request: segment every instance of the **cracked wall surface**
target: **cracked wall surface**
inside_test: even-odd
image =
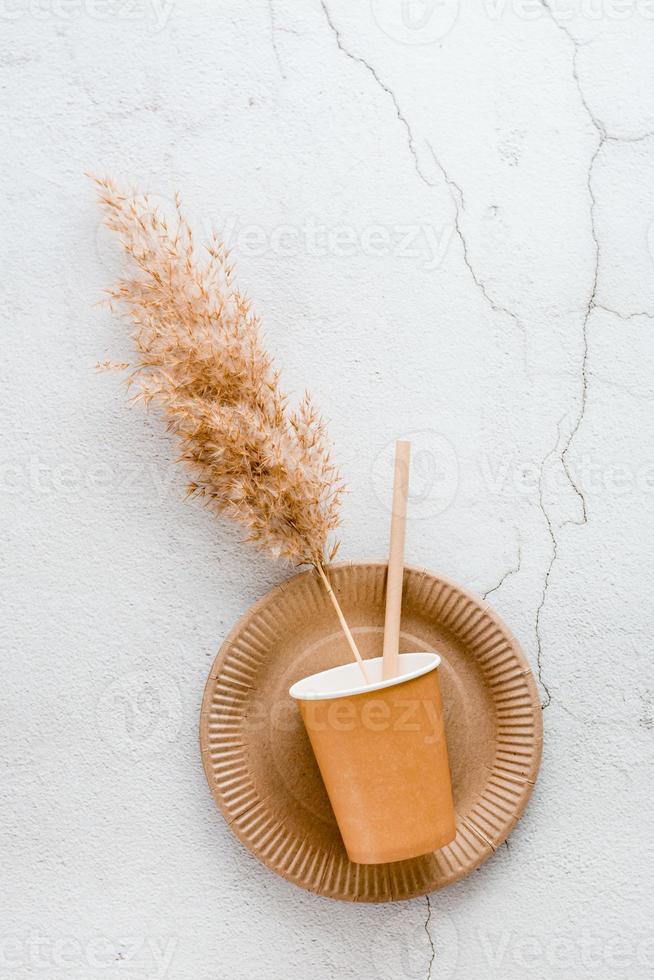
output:
[[[140,0],[132,6],[46,3],[4,5],[0,43],[4,201],[2,238],[5,353],[1,370],[5,435],[0,476],[5,561],[0,826],[8,843],[0,921],[0,977],[232,978],[456,978],[640,980],[653,975],[650,819],[654,680],[651,650],[654,523],[654,14],[648,3],[574,0],[427,3],[263,0],[250,4]],[[95,361],[128,359],[127,329],[95,305],[122,265],[98,218],[84,171],[106,172],[148,188],[166,209],[179,188],[199,234],[215,225],[232,246],[240,283],[252,295],[289,391],[311,390],[326,417],[350,491],[343,506],[342,556],[380,558],[387,551],[389,448],[396,437],[411,437],[415,449],[406,557],[462,583],[498,611],[521,643],[538,681],[546,726],[543,766],[529,809],[503,848],[470,878],[428,898],[378,908],[339,905],[296,890],[258,865],[233,838],[208,797],[197,749],[198,708],[210,663],[231,625],[256,598],[290,572],[240,544],[238,533],[184,500],[184,475],[170,464],[176,452],[155,417],[131,411],[114,377],[94,375]]]

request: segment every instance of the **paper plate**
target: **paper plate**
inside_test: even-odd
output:
[[[221,647],[208,678],[201,713],[200,738],[203,762],[210,789],[229,826],[243,843],[267,867],[301,887],[327,897],[360,902],[398,901],[435,891],[471,873],[504,842],[527,805],[541,761],[542,713],[534,678],[517,642],[497,616],[479,599],[432,573],[411,567],[405,569],[400,650],[433,651],[442,655],[441,681],[457,820],[456,841],[438,852],[412,860],[381,865],[357,865],[348,860],[296,705],[288,695],[289,686],[304,676],[350,660],[351,656],[322,583],[314,571],[301,573],[268,593],[241,618]],[[381,656],[383,630],[386,563],[355,563],[331,565],[329,575],[363,657]]]

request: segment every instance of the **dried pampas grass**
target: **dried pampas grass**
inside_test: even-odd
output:
[[[259,321],[234,283],[227,249],[215,236],[201,254],[177,197],[175,221],[171,225],[144,193],[122,193],[110,179],[95,179],[107,226],[119,235],[122,247],[132,261],[133,273],[109,291],[111,303],[126,313],[132,323],[136,358],[129,381],[136,389],[135,399],[158,405],[181,446],[181,458],[191,469],[190,495],[201,497],[209,507],[234,519],[245,529],[248,538],[275,555],[316,567],[334,604],[352,651],[360,662],[359,653],[323,570],[323,562],[335,556],[337,543],[328,551],[328,535],[339,525],[339,501],[344,488],[339,473],[331,460],[325,428],[307,394],[294,411],[279,386],[279,376],[261,342]]]

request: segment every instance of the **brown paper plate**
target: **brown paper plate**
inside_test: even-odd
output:
[[[457,822],[456,841],[436,853],[411,860],[382,865],[357,865],[348,860],[296,705],[287,694],[291,684],[308,674],[349,661],[350,655],[326,593],[315,572],[303,572],[269,592],[241,618],[222,645],[207,681],[201,713],[200,738],[204,768],[213,796],[234,833],[261,862],[293,883],[327,897],[360,902],[397,901],[434,891],[467,875],[485,861],[507,837],[526,808],[540,765],[542,738],[541,708],[533,676],[517,642],[498,618],[481,600],[438,576],[416,568],[405,569],[400,650],[438,652],[442,658],[441,677]],[[354,563],[331,565],[330,578],[364,657],[381,656],[386,563]]]

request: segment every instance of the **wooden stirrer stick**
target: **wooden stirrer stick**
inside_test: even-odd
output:
[[[315,566],[322,580],[326,590],[334,607],[341,626],[349,646],[358,664],[366,684],[371,683],[362,658],[359,651],[334,592],[321,564],[317,563]]]
[[[395,450],[395,458],[389,557],[386,590],[386,602],[383,647],[383,679],[396,677],[398,672],[399,641],[401,614],[404,563],[404,551],[408,494],[410,450],[410,442],[405,440],[397,440]]]

